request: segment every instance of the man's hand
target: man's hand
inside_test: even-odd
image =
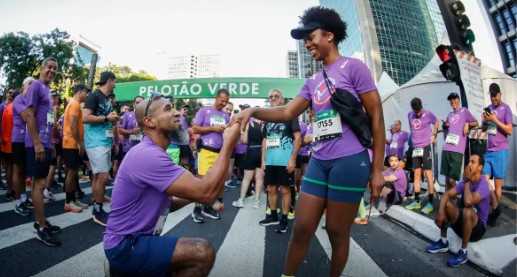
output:
[[[265,173],[266,165],[265,160],[262,160],[261,164],[261,168],[263,172],[264,173]]]
[[[466,123],[464,127],[464,128],[463,132],[464,136],[468,136],[468,135],[470,131],[470,123]]]
[[[437,136],[433,135],[431,137],[431,143],[434,143],[436,139],[436,137]]]
[[[118,122],[120,118],[115,112],[111,112],[107,117],[108,121],[114,123],[114,122]]]
[[[53,144],[51,151],[51,155],[52,159],[56,158],[57,153],[56,150],[55,146]]]
[[[35,160],[39,162],[43,162],[45,159],[45,150],[41,142],[36,142],[34,146],[35,156]]]
[[[237,123],[240,123],[241,127],[241,132],[244,133],[248,122],[250,120],[253,109],[254,108],[250,108],[240,112],[232,117],[230,122],[230,126],[232,126]]]
[[[486,113],[486,111],[483,115],[486,117],[487,121],[493,122],[494,123],[498,120],[495,114],[493,113]]]
[[[223,132],[225,131],[225,127],[223,126],[212,126],[212,131],[215,132],[219,132],[217,133]]]
[[[442,119],[442,129],[446,130],[449,129],[450,125],[450,124],[446,122],[446,121]]]
[[[119,147],[119,145],[117,144],[115,144],[114,149],[115,150],[115,154],[118,154],[120,150]]]
[[[294,170],[296,162],[296,160],[292,158],[291,158],[288,163],[287,168],[286,168],[288,173],[291,174]]]
[[[138,128],[134,128],[132,131],[132,134],[135,135],[136,135],[140,132],[140,128],[136,127]]]
[[[79,155],[81,158],[84,154],[84,147],[82,143],[78,143],[77,145],[79,153]]]
[[[239,123],[232,125],[232,126],[225,129],[221,126],[214,126],[223,128],[224,133],[223,134],[223,140],[231,145],[236,145],[238,140],[239,140],[241,134],[240,129],[240,125]]]
[[[381,171],[375,172],[375,171],[371,173],[370,186],[371,192],[375,198],[378,198],[379,197],[385,182]]]
[[[445,218],[445,214],[442,212],[438,212],[438,213],[435,219],[435,225],[440,228],[441,228],[444,222]]]

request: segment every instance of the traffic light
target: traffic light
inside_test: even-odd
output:
[[[473,31],[469,29],[470,25],[470,20],[465,13],[465,7],[462,1],[454,0],[437,0],[438,5],[439,5],[450,40],[452,45],[456,45],[462,50],[468,53],[474,54],[473,53],[472,43],[475,41],[475,36]]]
[[[453,47],[446,45],[439,45],[435,50],[440,59],[443,63],[439,67],[440,70],[445,79],[456,82],[457,83],[461,82],[459,67],[456,57],[454,53]]]

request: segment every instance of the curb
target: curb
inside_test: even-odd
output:
[[[517,234],[485,239],[475,242],[469,242],[468,247],[468,257],[469,261],[490,272],[497,275],[502,275],[504,268],[517,258],[517,245],[514,244],[514,239],[517,238]],[[396,205],[389,208],[385,214],[407,226],[424,237],[432,241],[437,241],[440,237],[440,229],[435,225],[434,221],[419,214],[408,210],[400,206]],[[449,248],[452,253],[457,253],[461,246],[461,238],[457,236],[451,228],[448,228],[447,237],[449,241]]]

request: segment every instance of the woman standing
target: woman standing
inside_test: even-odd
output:
[[[326,228],[332,247],[331,267],[330,276],[340,276],[348,259],[350,235],[350,229],[356,215],[360,201],[369,181],[371,182],[373,195],[377,197],[384,183],[382,173],[385,142],[385,132],[381,101],[373,79],[369,70],[364,63],[357,59],[340,56],[337,45],[346,38],[346,25],[334,10],[320,7],[312,7],[305,11],[301,19],[302,26],[291,31],[291,36],[296,39],[303,39],[306,48],[317,61],[321,61],[328,78],[327,83],[322,70],[307,79],[299,94],[287,105],[268,109],[260,108],[253,108],[238,114],[233,118],[234,122],[247,122],[252,117],[269,122],[284,122],[294,119],[309,107],[315,112],[314,135],[316,139],[313,149],[313,153],[306,172],[296,208],[296,215],[293,233],[289,247],[283,276],[294,276],[308,249],[309,244],[321,218],[323,211],[327,208],[326,221]],[[371,129],[373,136],[373,163],[371,166],[368,152],[348,124],[341,120],[339,113],[334,109],[330,101],[332,89],[327,88],[330,81],[335,88],[347,90],[362,104],[371,122]]]

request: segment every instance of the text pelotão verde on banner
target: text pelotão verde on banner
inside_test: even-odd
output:
[[[118,84],[114,91],[115,92],[117,101],[132,101],[135,97],[139,95],[146,98],[153,92],[158,92],[166,96],[172,96],[176,98],[213,98],[219,89],[224,88],[228,89],[232,97],[239,98],[267,98],[268,94],[271,89],[278,89],[282,91],[285,98],[294,98],[298,93],[302,87],[305,80],[296,78],[198,78],[194,79],[165,80],[155,81],[131,82]]]

